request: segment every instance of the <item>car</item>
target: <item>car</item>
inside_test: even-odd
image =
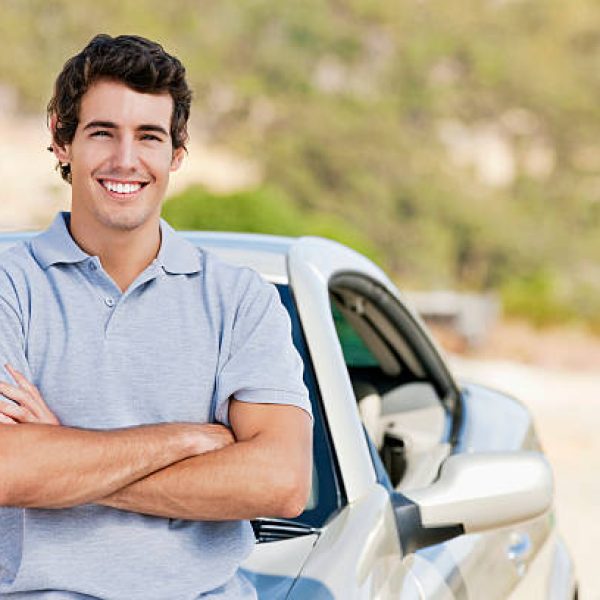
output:
[[[253,521],[257,544],[242,568],[257,588],[260,600],[443,599],[569,599],[578,597],[574,566],[554,519],[552,471],[540,447],[530,412],[514,398],[474,383],[456,381],[427,329],[385,273],[366,257],[334,241],[313,237],[292,238],[242,233],[184,232],[189,241],[231,263],[251,267],[275,285],[290,316],[294,343],[304,361],[304,377],[314,413],[314,457],[311,495],[302,514],[295,519],[261,518]],[[0,250],[33,234],[0,234]]]

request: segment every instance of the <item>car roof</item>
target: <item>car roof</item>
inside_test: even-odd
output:
[[[292,246],[298,242],[298,238],[271,235],[227,232],[213,232],[185,231],[181,233],[193,244],[217,255],[224,260],[231,263],[252,268],[271,281],[284,283],[288,280],[287,258]]]
[[[346,246],[328,239],[311,236],[291,237],[264,234],[229,232],[187,231],[178,232],[195,245],[215,254],[227,262],[252,268],[274,283],[287,283],[289,278],[288,269],[288,260],[291,253],[300,251],[304,257],[310,261],[315,269],[322,272],[327,280],[327,271],[332,270],[332,263],[342,262],[363,263],[373,267],[372,263]],[[40,233],[36,231],[16,231],[14,232],[0,232],[0,253],[21,241],[28,240]]]

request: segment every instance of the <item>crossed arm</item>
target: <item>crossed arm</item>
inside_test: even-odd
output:
[[[259,516],[294,517],[302,511],[309,493],[312,461],[311,418],[302,409],[291,406],[247,403],[231,400],[229,414],[232,431],[218,424],[169,423],[106,431],[86,430],[62,426],[46,405],[39,391],[20,373],[8,367],[17,385],[0,383],[0,393],[19,404],[0,403],[0,505],[43,508],[64,508],[86,503],[95,503],[140,513],[172,518],[203,520],[249,519]]]

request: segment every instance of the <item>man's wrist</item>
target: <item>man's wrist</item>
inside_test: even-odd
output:
[[[235,440],[230,430],[225,426],[218,424],[178,423],[176,424],[169,424],[166,426],[172,425],[174,429],[174,441],[176,449],[184,454],[183,458],[200,455],[212,451],[220,449],[234,442]]]
[[[172,457],[174,462],[197,455],[196,446],[194,442],[194,437],[193,424],[189,423],[163,423],[158,426],[164,439],[164,447],[168,455]]]

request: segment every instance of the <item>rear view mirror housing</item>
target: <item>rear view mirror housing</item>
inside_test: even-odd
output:
[[[550,509],[553,499],[553,480],[551,468],[540,452],[512,452],[506,453],[453,454],[442,465],[438,479],[429,486],[421,489],[408,491],[404,494],[394,493],[392,498],[401,542],[404,552],[412,552],[418,548],[448,540],[463,533],[479,532],[506,526],[537,517]]]

